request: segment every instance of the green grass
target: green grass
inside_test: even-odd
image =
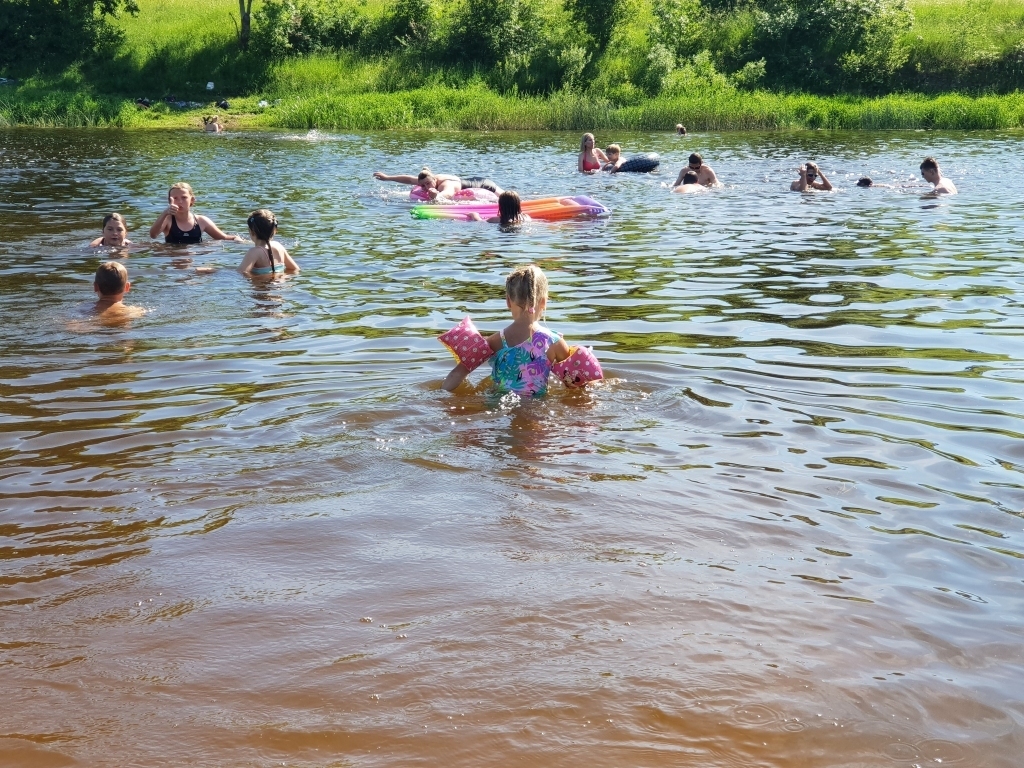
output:
[[[982,97],[895,95],[874,99],[740,91],[697,92],[675,97],[637,98],[635,106],[621,106],[590,94],[559,93],[549,97],[502,96],[487,88],[474,73],[411,67],[398,58],[366,59],[349,53],[293,58],[273,66],[238,50],[232,16],[238,13],[236,0],[139,0],[141,14],[121,17],[117,23],[125,36],[124,52],[112,60],[71,69],[56,77],[28,79],[15,88],[0,86],[0,125],[128,126],[198,126],[203,111],[179,112],[160,104],[149,111],[136,110],[131,100],[141,95],[154,99],[172,93],[182,100],[210,101],[227,96],[232,104],[228,125],[239,127],[317,128],[342,130],[403,128],[591,130],[601,128],[665,130],[681,121],[696,130],[803,128],[851,129],[935,128],[939,129],[1024,128],[1024,94]],[[925,67],[919,83],[929,85],[926,77],[964,78],[982,72],[986,62],[1024,44],[1024,3],[1019,0],[911,0],[917,24],[907,39],[912,48],[911,63]],[[382,0],[370,0],[367,13],[380,14]],[[261,98],[280,103],[265,109],[256,105]],[[215,81],[213,95],[205,90],[206,81]],[[645,14],[638,12],[634,23],[640,24]]]

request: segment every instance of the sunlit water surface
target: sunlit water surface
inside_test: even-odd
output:
[[[7,766],[867,766],[1019,766],[1024,747],[1024,464],[1022,134],[599,135],[667,158],[657,176],[583,177],[574,172],[577,134],[238,134],[78,132],[0,132],[0,204],[6,248],[0,263],[0,692],[0,764]],[[514,264],[536,261],[550,277],[549,327],[594,348],[606,368],[602,385],[519,404],[497,400],[480,382],[451,396],[437,389],[452,360],[434,337],[468,313],[487,331],[507,323],[502,279]],[[527,196],[588,193],[614,209],[610,219],[500,231],[493,225],[411,220],[403,187],[372,181],[371,171],[414,172],[427,163],[439,171],[487,175]],[[195,186],[199,211],[236,233],[253,207],[273,208],[301,275],[256,283],[233,272],[247,246],[212,242],[183,251],[152,244],[145,233],[177,179]],[[86,248],[108,210],[125,213],[137,245],[127,257],[133,303],[149,312],[127,326],[103,326],[90,319],[92,273],[107,254]],[[903,185],[932,152],[963,192],[937,205],[908,190],[855,188],[859,175]],[[726,186],[705,196],[671,195],[666,187],[692,150],[702,151]],[[807,196],[785,191],[801,161],[815,158],[841,191]]]

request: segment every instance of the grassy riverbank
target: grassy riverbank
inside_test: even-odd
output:
[[[530,95],[496,84],[494,73],[474,67],[427,64],[400,53],[365,55],[349,49],[273,59],[239,51],[230,14],[238,9],[234,0],[140,0],[141,14],[116,20],[124,37],[117,55],[69,67],[60,72],[26,77],[14,85],[0,85],[0,125],[155,127],[198,127],[217,99],[229,99],[228,127],[365,130],[397,128],[588,130],[610,128],[665,131],[681,121],[692,130],[767,129],[992,129],[1024,127],[1024,96],[1018,91],[1000,94],[900,93],[883,96],[823,96],[755,89],[716,69],[713,60],[682,60],[665,87],[653,95],[628,81],[626,52],[651,12],[641,0],[635,19],[611,43],[593,67],[598,76],[588,85],[574,84],[544,95]],[[936,78],[953,86],[960,80],[981,77],[992,62],[1011,61],[1010,53],[1024,46],[1024,6],[1009,0],[913,0],[916,22],[905,42],[909,47],[906,80],[926,85]],[[368,18],[380,17],[387,5],[372,0],[359,6]],[[180,109],[159,100],[173,94],[175,101],[198,102],[200,107]],[[151,109],[138,109],[133,101],[141,96],[154,100]]]
[[[225,116],[229,129],[256,128],[368,130],[399,128],[432,128],[482,130],[596,130],[600,129],[669,130],[680,120],[691,130],[847,129],[930,129],[959,130],[1024,128],[1024,94],[975,97],[948,95],[936,97],[896,95],[878,98],[822,97],[761,92],[716,94],[705,97],[658,97],[636,106],[619,106],[583,95],[559,94],[549,97],[500,96],[481,86],[455,89],[436,86],[392,93],[318,94],[279,98],[266,107],[258,107],[259,97],[234,98]],[[147,127],[166,128],[200,127],[202,115],[213,108],[176,110],[163,104],[141,111],[131,101],[59,91],[37,96],[0,95],[0,125]]]

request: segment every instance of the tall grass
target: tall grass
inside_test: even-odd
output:
[[[599,129],[667,130],[680,121],[693,130],[758,130],[788,128],[838,129],[999,129],[1024,127],[1024,94],[985,97],[893,95],[880,98],[825,97],[754,92],[652,99],[639,106],[617,107],[607,101],[576,94],[559,94],[549,97],[500,96],[483,88],[459,89],[438,87],[386,94],[374,93],[347,95],[326,94],[295,98],[281,105],[268,118],[269,124],[284,128],[312,128],[345,130],[428,127],[479,130],[530,129],[585,131]]]

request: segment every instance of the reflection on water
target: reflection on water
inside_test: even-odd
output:
[[[1021,325],[1019,135],[803,134],[600,137],[665,157],[660,176],[581,177],[574,172],[578,136],[544,134],[206,135],[39,131],[5,131],[0,150],[9,257],[0,262],[5,333],[0,360],[0,633],[0,763],[7,765],[342,765],[457,764],[801,766],[1015,766],[1024,743],[1021,655],[1024,516]],[[527,260],[541,264],[552,284],[547,323],[573,341],[595,346],[608,378],[597,387],[521,403],[493,397],[479,371],[457,396],[437,389],[452,360],[434,338],[468,312],[487,331],[507,323],[501,285],[509,268]],[[512,234],[487,225],[410,220],[401,188],[371,181],[371,170],[412,171],[428,163],[439,170],[489,176],[527,196],[585,192],[614,208],[607,221],[528,225]],[[175,180],[195,187],[200,211],[235,233],[253,208],[271,207],[302,273],[272,282],[250,281],[233,272],[247,246],[228,242],[169,249],[144,237]],[[126,215],[135,244],[123,258],[133,285],[126,301],[147,311],[126,325],[80,327],[97,265],[113,254],[84,247],[110,209]],[[925,154],[936,154],[962,194],[935,204],[910,191],[855,188],[857,177],[907,184]],[[665,188],[691,151],[701,152],[727,186],[704,196],[672,196]],[[815,159],[841,191],[804,196],[785,191],[798,163]]]

